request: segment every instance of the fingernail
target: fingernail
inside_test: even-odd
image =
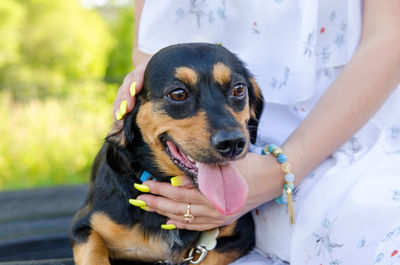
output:
[[[135,97],[136,93],[136,81],[132,83],[130,87],[130,91],[131,97]]]
[[[115,113],[117,114],[115,115],[117,120],[121,120],[123,115],[121,114],[119,110]]]
[[[167,230],[172,230],[176,229],[176,226],[173,224],[163,224],[162,223],[161,228]]]
[[[147,206],[145,202],[141,200],[131,199],[129,201],[130,205],[131,204],[138,207],[145,207]]]
[[[183,177],[179,176],[176,176],[170,179],[170,181],[172,186],[178,186],[182,185],[183,181]]]
[[[141,208],[141,209],[146,211],[150,211],[150,208],[146,206],[143,206],[139,208]]]
[[[120,112],[122,116],[126,113],[127,109],[127,100],[123,100],[120,105]]]
[[[135,189],[136,189],[142,192],[149,192],[149,187],[145,185],[136,183],[134,183],[134,185]]]

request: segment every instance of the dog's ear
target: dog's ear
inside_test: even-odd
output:
[[[114,121],[111,129],[109,133],[107,134],[106,139],[107,142],[112,143],[118,145],[122,147],[126,147],[126,139],[124,129],[124,120],[116,120],[118,121]]]
[[[248,88],[249,94],[250,115],[250,119],[248,123],[248,124],[250,135],[250,139],[251,143],[255,144],[257,133],[258,122],[262,112],[263,108],[263,97],[260,89],[257,83],[254,78],[251,74],[247,72],[249,84],[249,90]]]
[[[134,132],[132,126],[132,122],[134,122],[136,112],[135,109],[127,115],[124,120],[114,121],[113,126],[106,138],[107,145],[106,152],[106,159],[109,166],[115,171],[121,174],[127,174],[131,172],[132,168],[131,164],[132,158],[131,154],[127,151],[127,146],[134,141],[135,137]]]

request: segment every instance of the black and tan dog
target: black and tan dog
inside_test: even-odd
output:
[[[247,186],[232,161],[242,158],[246,154],[250,140],[255,141],[257,118],[262,108],[262,98],[259,89],[248,71],[236,56],[221,46],[202,43],[173,45],[163,49],[153,56],[146,69],[143,90],[138,96],[134,110],[126,116],[122,129],[110,133],[96,158],[92,171],[90,191],[83,207],[75,216],[70,234],[76,264],[108,264],[127,260],[132,262],[127,264],[154,264],[160,261],[170,264],[188,264],[184,260],[195,246],[202,232],[183,230],[164,230],[159,226],[166,223],[167,218],[152,212],[148,212],[129,204],[129,199],[136,197],[141,193],[133,188],[134,183],[141,183],[140,177],[145,170],[158,181],[169,181],[171,177],[185,174],[193,179],[195,185],[221,213],[230,214],[239,211],[247,197]],[[251,215],[245,215],[233,224],[221,228],[215,249],[209,252],[201,264],[227,264],[248,252],[254,245],[254,229]]]

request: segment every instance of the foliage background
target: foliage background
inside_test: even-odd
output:
[[[92,162],[112,122],[112,103],[117,90],[123,78],[132,68],[131,56],[133,44],[134,28],[133,2],[128,0],[81,0],[56,1],[52,0],[0,0],[0,190],[5,190],[87,182]]]

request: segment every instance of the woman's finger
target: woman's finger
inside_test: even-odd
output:
[[[229,221],[229,220],[220,219],[216,219],[205,216],[199,216],[195,214],[191,215],[194,217],[186,221],[189,219],[185,218],[184,214],[180,215],[177,215],[171,214],[167,212],[159,212],[157,211],[158,214],[168,217],[171,222],[183,223],[188,224],[195,225],[199,225],[206,224],[217,227],[218,226],[222,226],[230,222]]]
[[[207,205],[212,207],[207,198],[196,189],[192,187],[173,186],[169,183],[154,181],[149,180],[144,183],[143,184],[149,187],[150,193],[162,196],[176,202],[189,203],[196,204]]]
[[[165,197],[159,196],[155,196],[151,194],[143,194],[139,196],[138,195],[137,199],[145,202],[147,207],[148,207],[160,214],[167,216],[171,218],[178,219],[184,216],[185,213],[187,213],[187,208],[188,202],[180,202],[174,201]],[[189,213],[197,217],[206,217],[214,219],[219,219],[220,215],[217,210],[215,210],[212,206],[192,203],[190,203],[191,205]]]
[[[135,96],[142,90],[144,77],[144,72],[147,64],[147,60],[146,62],[140,64],[124,78],[124,80],[117,93],[117,95],[114,101],[113,107],[114,119],[121,120],[127,113],[131,112],[134,107],[135,103]]]
[[[178,229],[182,229],[200,231],[205,231],[210,230],[214,228],[218,227],[221,225],[217,225],[208,223],[201,223],[197,224],[193,223],[188,224],[184,222],[174,221],[175,220],[170,220],[166,223],[169,224],[173,224]]]

